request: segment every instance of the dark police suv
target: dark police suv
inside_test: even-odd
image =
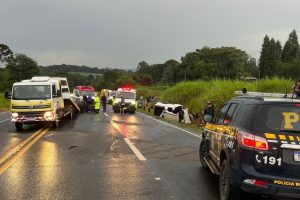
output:
[[[300,100],[288,98],[271,97],[265,97],[264,93],[256,93],[252,94],[248,94],[234,98],[225,104],[216,115],[212,123],[209,123],[205,126],[199,150],[200,162],[204,168],[209,168],[212,173],[219,175],[219,188],[221,200],[232,200],[243,199],[246,192],[258,194],[266,196],[280,196],[285,197],[300,198]]]

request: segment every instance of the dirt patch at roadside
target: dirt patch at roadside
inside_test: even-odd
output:
[[[9,110],[5,109],[0,108],[0,113],[3,112],[5,112]]]

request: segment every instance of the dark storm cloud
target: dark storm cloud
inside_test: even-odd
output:
[[[179,60],[186,52],[201,48],[205,45],[213,47],[220,46],[235,46],[247,51],[251,56],[258,57],[264,35],[268,34],[280,40],[284,43],[292,29],[298,30],[299,26],[298,22],[300,2],[293,0],[172,0],[49,0],[28,0],[24,1],[10,0],[1,2],[0,15],[1,30],[0,35],[0,42],[9,45],[14,52],[24,53],[38,61],[40,65],[58,64],[62,63],[106,67],[112,67],[135,68],[139,61],[144,60],[150,63],[160,63],[173,58]]]

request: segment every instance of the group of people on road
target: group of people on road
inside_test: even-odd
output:
[[[90,105],[94,104],[95,109],[94,107],[96,113],[98,113],[101,107],[103,112],[106,112],[106,106],[107,98],[105,94],[102,94],[100,98],[97,94],[94,99],[93,99],[91,95],[90,94],[87,96],[83,95],[83,100],[85,105],[85,109],[87,113],[90,109]]]

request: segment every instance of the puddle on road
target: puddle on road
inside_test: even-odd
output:
[[[131,139],[131,140],[134,144],[141,152],[144,156],[153,158],[158,159],[165,159],[163,160],[169,159],[181,162],[190,162],[197,161],[199,160],[198,155],[198,150],[188,147],[181,147],[171,144],[161,144],[157,142],[139,140],[137,139]]]

